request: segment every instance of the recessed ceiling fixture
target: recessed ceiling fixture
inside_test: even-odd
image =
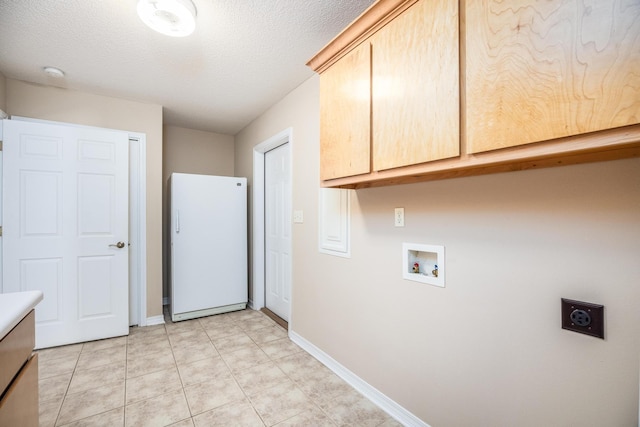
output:
[[[64,78],[65,74],[63,71],[58,68],[49,66],[45,66],[44,68],[43,66],[43,71],[47,76],[55,78]]]
[[[178,37],[184,37],[189,35],[195,30],[195,18],[197,13],[195,6],[191,0],[138,0],[137,7],[137,13],[145,24],[156,31],[169,36]]]

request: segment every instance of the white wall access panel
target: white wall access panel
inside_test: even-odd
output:
[[[319,252],[349,258],[350,256],[350,192],[354,190],[326,188],[321,188],[319,194]]]

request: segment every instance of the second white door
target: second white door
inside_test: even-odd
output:
[[[289,321],[290,313],[291,285],[291,202],[290,151],[289,144],[284,144],[270,151],[265,154],[265,304],[267,308],[285,320]]]

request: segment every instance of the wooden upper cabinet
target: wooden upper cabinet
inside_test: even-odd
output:
[[[459,67],[458,0],[420,0],[390,22],[371,37],[372,52],[372,128],[373,170],[378,171],[459,156],[460,152],[459,123]]]
[[[320,77],[321,179],[326,180],[364,174],[458,156],[460,152],[459,123],[459,63],[458,0],[420,0],[411,2],[383,2],[391,12],[388,20],[354,48],[322,71]]]
[[[371,104],[370,100],[371,84],[371,48],[369,43],[363,43],[338,61],[320,75],[320,123],[321,179],[325,180],[362,174],[370,173],[370,130]]]
[[[466,5],[466,118],[467,151],[475,153],[631,125],[640,123],[640,9],[638,1],[613,0],[573,1],[550,1],[522,0],[510,2],[494,0],[467,0]]]
[[[640,0],[378,0],[306,63],[320,75],[320,112],[321,179],[326,187],[360,188],[617,159],[640,156]]]

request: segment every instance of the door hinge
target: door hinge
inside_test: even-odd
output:
[[[0,151],[3,151],[3,143],[4,142],[0,141]]]
[[[0,226],[0,237],[2,237],[2,226]]]

